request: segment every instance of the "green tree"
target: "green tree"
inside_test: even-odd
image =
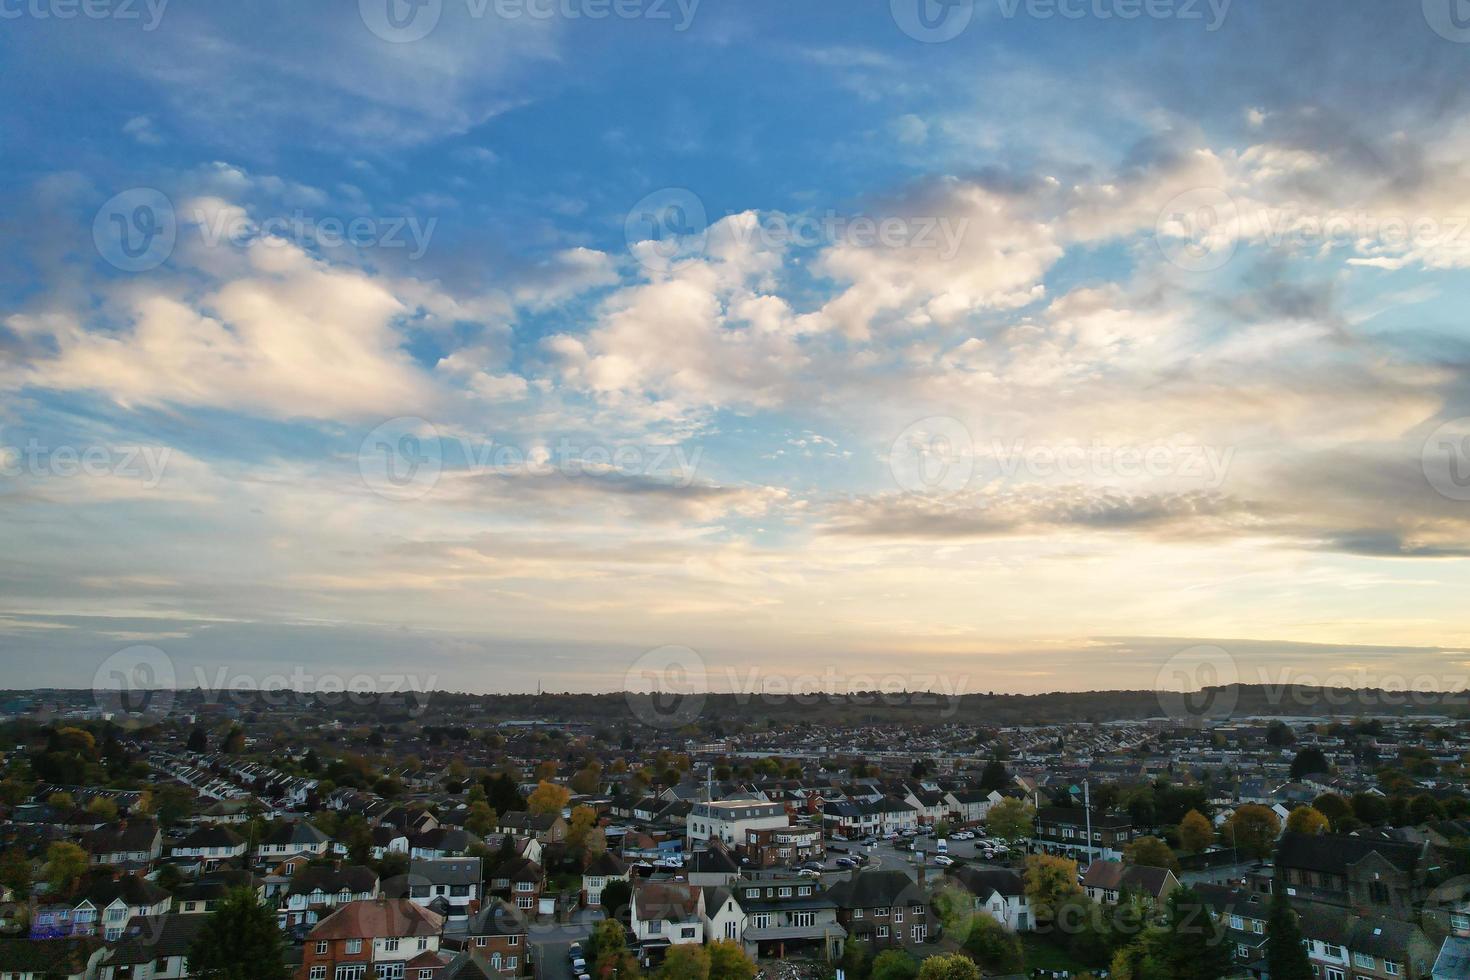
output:
[[[80,846],[67,842],[54,842],[48,847],[43,879],[49,884],[52,894],[64,894],[70,891],[89,867],[90,860],[88,855]]]
[[[1284,894],[1284,886],[1278,885],[1273,891],[1267,922],[1267,959],[1269,976],[1274,980],[1313,980],[1314,976],[1297,917]]]
[[[252,890],[243,888],[231,892],[209,916],[189,950],[187,958],[191,974],[202,980],[289,980],[290,975],[284,964],[284,938],[277,925],[274,911],[258,902]]]
[[[1312,807],[1327,817],[1333,831],[1340,831],[1340,822],[1344,819],[1353,816],[1352,806],[1343,797],[1332,793],[1325,793],[1314,799]]]
[[[1293,759],[1290,770],[1291,779],[1300,780],[1308,775],[1330,772],[1330,766],[1322,750],[1314,744],[1299,751]]]
[[[622,924],[611,917],[598,923],[587,943],[586,950],[592,973],[599,980],[621,980],[637,978],[640,974],[636,958],[627,949],[626,933]]]
[[[1351,801],[1353,815],[1367,827],[1380,827],[1388,822],[1390,815],[1390,809],[1388,801],[1382,796],[1366,792],[1353,794]]]
[[[1005,763],[998,756],[991,758],[983,770],[980,781],[980,789],[986,791],[1001,791],[1010,786],[1012,782]]]
[[[107,822],[115,822],[118,818],[118,808],[116,802],[108,797],[99,796],[93,798],[86,807],[88,813]]]
[[[1024,952],[1018,936],[1010,932],[988,915],[981,914],[974,917],[964,942],[964,948],[987,973],[1003,975],[1024,973],[1025,964]]]
[[[1180,870],[1180,865],[1172,850],[1167,843],[1159,838],[1151,836],[1142,836],[1125,847],[1125,861],[1130,864],[1167,869],[1177,874]]]
[[[843,970],[848,980],[868,980],[872,966],[871,945],[863,940],[851,939],[845,944],[842,956],[837,965]]]
[[[708,980],[710,972],[710,955],[703,946],[692,944],[679,944],[669,949],[656,975],[658,980]]]
[[[1271,855],[1280,831],[1280,820],[1269,807],[1256,804],[1244,804],[1237,808],[1225,825],[1224,838],[1245,855],[1258,859]]]
[[[485,802],[480,801],[471,804],[469,813],[465,820],[465,829],[479,837],[483,837],[491,832],[497,826],[498,817],[494,810]]]
[[[963,954],[954,953],[930,956],[924,959],[919,969],[918,980],[979,980],[980,972],[973,960]]]
[[[1035,808],[1025,801],[1014,798],[1006,798],[992,806],[986,815],[986,828],[989,834],[1008,842],[1014,842],[1030,836],[1034,828]]]
[[[879,954],[873,962],[870,974],[871,980],[915,980],[918,974],[918,965],[910,954],[900,949],[888,949]]]
[[[16,848],[0,853],[0,884],[12,890],[20,900],[30,896],[34,874],[31,862],[23,850]]]
[[[1181,821],[1178,827],[1178,836],[1182,849],[1187,853],[1196,854],[1205,850],[1215,839],[1214,829],[1208,818],[1197,810],[1190,810]]]
[[[601,896],[601,900],[604,911],[609,917],[624,920],[628,919],[631,899],[631,886],[627,881],[615,880],[609,882],[603,890]]]
[[[1286,831],[1314,836],[1326,832],[1330,826],[1330,822],[1326,816],[1313,807],[1304,805],[1296,808],[1289,814],[1286,824]]]
[[[709,944],[707,948],[709,964],[708,969],[708,980],[753,980],[758,968],[756,963],[749,958],[740,944],[732,940],[719,940]]]
[[[1191,888],[1181,887],[1171,892],[1167,901],[1164,925],[1154,957],[1171,980],[1217,980],[1234,971],[1231,949],[1225,939],[1225,929],[1215,918],[1209,908]]]

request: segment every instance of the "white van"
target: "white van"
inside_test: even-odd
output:
[[[947,839],[943,838],[939,838],[936,842],[936,853],[939,855],[947,855]]]

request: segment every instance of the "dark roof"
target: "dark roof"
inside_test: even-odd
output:
[[[223,847],[236,847],[245,842],[244,838],[228,828],[222,826],[208,825],[200,827],[172,846],[174,848]]]
[[[327,894],[337,894],[345,889],[350,893],[373,892],[378,880],[378,874],[369,868],[360,866],[348,866],[340,868],[306,866],[291,876],[287,895],[308,895],[317,889]]]
[[[104,879],[91,881],[73,896],[71,904],[76,905],[85,900],[100,909],[120,899],[128,905],[154,905],[169,899],[171,893],[143,878],[128,875],[116,880]]]
[[[965,866],[951,869],[950,876],[961,883],[965,888],[978,897],[988,897],[992,892],[997,892],[1006,897],[1016,897],[1024,894],[1024,880],[1013,871],[1001,868]]]
[[[93,953],[103,945],[102,941],[94,937],[72,937],[43,940],[15,939],[0,939],[0,972],[31,973],[48,975],[54,973],[66,976],[86,973],[87,963]]]
[[[107,957],[106,962],[113,965],[134,965],[152,961],[162,957],[186,955],[199,932],[209,920],[210,916],[168,914],[159,916],[135,917],[128,922],[123,936]]]
[[[524,934],[527,930],[526,913],[505,902],[490,901],[470,921],[465,930],[466,935],[507,935]]]
[[[1340,874],[1375,853],[1401,871],[1412,874],[1423,848],[1418,844],[1366,838],[1343,834],[1325,834],[1313,835],[1288,832],[1283,834],[1278,845],[1276,860],[1277,866]]]
[[[828,889],[828,894],[838,906],[845,909],[890,907],[895,905],[927,901],[927,896],[923,889],[902,870],[870,870],[856,872],[850,879],[838,882]]]
[[[158,831],[158,826],[150,821],[130,821],[112,826],[103,827],[86,833],[82,838],[83,845],[90,853],[95,854],[118,852],[147,851],[151,850]]]
[[[330,838],[314,825],[306,821],[298,821],[277,827],[263,838],[260,843],[270,845],[314,845],[328,842]]]
[[[591,861],[584,870],[583,875],[615,877],[627,874],[627,867],[622,861],[609,851],[604,851]]]
[[[411,879],[422,879],[430,884],[447,885],[479,884],[482,880],[481,862],[479,858],[445,858],[441,859],[416,859],[411,862],[409,872]]]
[[[721,873],[738,874],[740,869],[738,865],[730,854],[722,848],[712,848],[702,851],[697,851],[687,857],[686,871],[694,873]]]
[[[1358,919],[1349,929],[1346,945],[1350,950],[1401,962],[1408,958],[1411,941],[1418,928],[1412,924],[1380,917]]]

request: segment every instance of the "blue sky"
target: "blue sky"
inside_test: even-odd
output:
[[[179,677],[403,672],[458,690],[616,690],[637,680],[651,650],[688,649],[710,687],[731,687],[736,666],[772,679],[887,676],[975,691],[1152,686],[1207,648],[1248,681],[1291,668],[1373,682],[1463,687],[1470,469],[1464,270],[1470,263],[1468,42],[1452,0],[1402,4],[1021,0],[831,2],[367,0],[306,5],[32,0],[0,7],[7,99],[1,106],[0,527],[0,648],[12,684],[86,685],[110,663],[158,659]]]

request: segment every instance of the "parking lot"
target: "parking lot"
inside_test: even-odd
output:
[[[919,868],[917,852],[922,852],[926,877],[931,878],[945,870],[937,861],[937,839],[931,836],[918,836],[913,838],[890,841],[880,840],[871,847],[857,841],[827,841],[829,851],[825,867],[835,868],[835,859],[846,855],[831,850],[834,846],[847,848],[849,855],[866,854],[870,859],[864,868],[903,869],[917,880]],[[983,850],[975,841],[956,840],[947,838],[947,853],[953,859],[977,866],[1011,867],[1015,852],[988,860],[979,852]],[[913,841],[914,851],[904,850],[899,845]],[[844,869],[837,869],[837,873],[844,875],[850,873]]]

